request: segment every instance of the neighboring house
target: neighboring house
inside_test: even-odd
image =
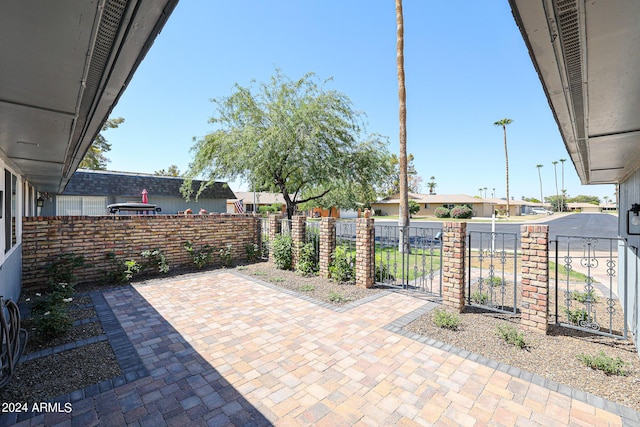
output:
[[[602,211],[602,207],[598,205],[587,203],[582,202],[580,203],[566,203],[567,209],[568,211],[575,212],[594,213],[598,213]]]
[[[506,207],[506,201],[499,199],[483,199],[461,194],[429,194],[409,193],[409,199],[417,202],[420,206],[420,210],[415,216],[435,216],[435,210],[440,207],[452,208],[459,205],[467,205],[472,209],[474,217],[491,217],[495,209],[500,209],[500,202],[505,204],[504,210]],[[374,212],[379,212],[383,215],[398,215],[399,209],[399,194],[397,194],[370,204]],[[515,202],[510,202],[510,207],[511,215],[519,215],[520,210]]]
[[[226,202],[226,213],[238,213],[238,204],[243,207],[245,213],[249,213],[254,212],[254,206],[257,213],[260,206],[272,206],[273,204],[277,204],[281,205],[281,210],[282,212],[286,211],[286,203],[282,194],[281,193],[259,192],[245,192],[235,191],[235,197],[230,197]]]
[[[67,184],[158,34],[176,6],[178,0],[163,0],[135,3],[111,0],[97,2],[81,1],[42,1],[34,3],[17,0],[0,1],[0,27],[5,35],[0,42],[2,69],[0,73],[0,170],[0,186],[3,218],[0,224],[0,294],[6,299],[17,299],[20,295],[22,271],[22,218],[39,214],[35,202],[40,194],[63,192]]]
[[[45,197],[41,213],[44,216],[75,215],[107,215],[107,205],[116,203],[131,202],[141,203],[143,190],[147,191],[148,203],[154,204],[161,208],[161,214],[175,214],[190,208],[194,213],[198,213],[203,208],[208,212],[226,212],[226,199],[236,197],[225,182],[216,182],[208,186],[195,201],[195,193],[202,182],[193,180],[192,186],[194,193],[189,202],[185,200],[180,191],[183,182],[182,178],[123,172],[84,170],[78,170],[74,174],[62,194],[53,194]]]
[[[640,99],[639,95],[640,61],[637,44],[640,39],[640,2],[632,0],[609,2],[540,2],[528,0],[509,0],[515,20],[521,32],[541,82],[568,153],[582,184],[607,184],[618,185],[618,229],[621,240],[618,249],[618,293],[637,347],[639,343],[640,319],[638,271],[640,239],[640,230],[634,217],[640,213],[640,121]]]

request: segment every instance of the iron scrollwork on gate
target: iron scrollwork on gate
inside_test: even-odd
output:
[[[627,338],[627,320],[616,293],[619,285],[624,289],[627,280],[618,281],[619,271],[625,272],[626,243],[623,239],[600,237],[566,236],[557,236],[555,243],[555,296],[555,309],[556,325],[572,328],[617,338]]]

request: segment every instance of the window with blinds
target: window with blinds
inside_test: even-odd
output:
[[[58,196],[56,199],[56,215],[63,216],[74,216],[97,215],[107,215],[107,197],[101,196]]]

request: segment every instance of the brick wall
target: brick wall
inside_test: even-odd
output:
[[[246,259],[245,245],[260,244],[260,219],[251,215],[180,215],[123,216],[93,216],[29,217],[23,218],[23,285],[26,289],[43,286],[46,281],[45,268],[65,252],[85,256],[87,266],[75,272],[80,282],[98,281],[104,278],[106,271],[114,271],[113,265],[107,258],[108,252],[113,252],[118,260],[135,260],[139,262],[144,260],[140,254],[144,250],[161,249],[171,268],[194,267],[193,262],[183,246],[185,241],[191,241],[196,249],[208,243],[214,250],[213,263],[219,264],[218,250],[231,244],[234,261]]]
[[[531,330],[546,333],[548,326],[549,303],[548,248],[548,225],[522,225],[521,230],[522,260],[522,304],[521,327]]]

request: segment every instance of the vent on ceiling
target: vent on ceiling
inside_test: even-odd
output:
[[[584,62],[583,53],[583,36],[580,32],[580,14],[577,0],[557,0],[554,4],[561,45],[564,59],[568,88],[570,92],[578,147],[582,160],[586,167],[585,171],[588,175],[588,164],[587,136],[585,111],[585,98],[583,82],[586,77],[583,67]]]

